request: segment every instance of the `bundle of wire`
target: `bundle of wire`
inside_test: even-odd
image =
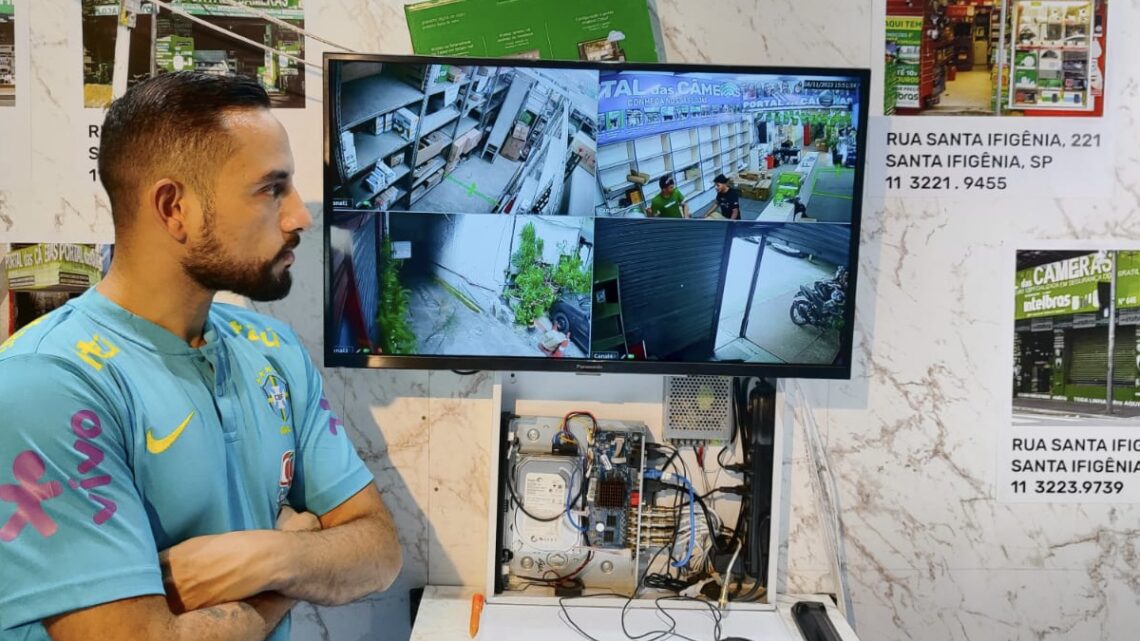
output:
[[[713,641],[720,641],[722,637],[722,613],[714,604],[698,599],[680,596],[663,596],[655,599],[654,604],[659,615],[667,620],[668,628],[661,630],[652,630],[638,634],[631,633],[626,621],[629,608],[635,596],[615,593],[602,593],[575,597],[563,597],[559,599],[560,618],[580,635],[590,641],[601,641],[587,632],[570,616],[566,601],[572,600],[601,597],[617,597],[627,599],[621,611],[620,622],[623,634],[631,641],[661,641],[674,638],[689,641],[699,641],[677,631],[677,621],[661,603],[665,602],[695,602],[707,607],[713,621]]]

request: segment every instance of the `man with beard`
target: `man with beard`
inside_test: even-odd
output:
[[[390,514],[324,394],[321,377],[292,329],[277,320],[233,306],[212,303],[216,291],[228,290],[262,302],[282,298],[290,291],[293,250],[312,220],[292,181],[294,164],[286,132],[270,112],[268,95],[254,80],[173,72],[136,85],[109,108],[101,133],[99,169],[112,205],[117,247],[108,275],[98,286],[14,335],[0,349],[0,627],[0,639],[289,639],[288,611],[297,600],[340,605],[388,587],[400,570],[401,554]]]

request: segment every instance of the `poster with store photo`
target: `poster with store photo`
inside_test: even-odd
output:
[[[1140,248],[1082,247],[1075,242],[1071,248],[1017,250],[1013,289],[1012,365],[1009,382],[1011,415],[999,462],[999,494],[1009,501],[1133,501],[1140,500],[1140,483],[1135,480],[1140,469],[1140,333]]]
[[[274,108],[301,108],[305,107],[305,73],[301,62],[304,58],[304,0],[201,0],[173,3],[130,2],[120,4],[117,0],[82,0],[84,107],[103,108],[110,102],[116,77],[125,76],[127,88],[144,79],[163,72],[191,70],[223,75],[239,75],[258,79],[270,95]],[[117,47],[117,38],[124,32],[130,35],[129,47]]]
[[[886,0],[884,39],[884,115],[961,116],[1002,116],[1099,117],[1104,113],[1108,18],[1108,0]]]
[[[65,304],[99,282],[109,269],[113,244],[0,243],[0,352],[4,342],[37,319]]]
[[[572,3],[553,0],[427,0],[405,4],[404,11],[414,52],[421,55],[522,58],[552,60],[615,61],[656,62],[662,57],[659,53],[661,38],[653,19],[652,0],[578,0]]]
[[[0,0],[0,107],[14,106],[16,101],[16,84],[18,75],[16,67],[16,13],[15,0]]]
[[[4,170],[0,172],[0,234],[12,230],[11,212],[19,197],[13,190],[26,186],[30,179],[31,154],[30,149],[30,102],[27,98],[27,83],[30,76],[28,11],[32,0],[0,0],[0,152],[9,161]]]

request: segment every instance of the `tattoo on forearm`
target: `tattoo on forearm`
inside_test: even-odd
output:
[[[214,620],[219,621],[229,618],[233,615],[232,611],[227,612],[227,606],[216,606],[204,609],[201,612],[206,616]],[[230,609],[232,610],[232,605]]]

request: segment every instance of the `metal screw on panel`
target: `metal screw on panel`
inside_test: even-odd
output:
[[[609,574],[613,572],[614,568],[613,562],[608,560],[602,562],[600,566],[601,571],[605,574]]]
[[[529,570],[533,568],[535,564],[534,560],[530,556],[526,556],[521,559],[520,563],[523,568]]]
[[[532,428],[527,431],[527,436],[528,440],[533,442],[538,440],[540,436],[540,431],[536,428]]]

